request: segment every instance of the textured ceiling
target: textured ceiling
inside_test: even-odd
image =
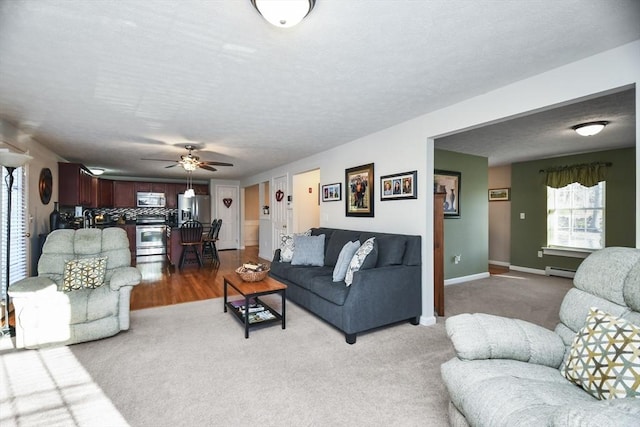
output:
[[[145,157],[177,159],[188,142],[197,145],[201,159],[234,163],[235,167],[219,167],[217,172],[197,171],[193,178],[237,179],[285,164],[505,85],[640,38],[640,2],[633,0],[545,0],[507,1],[318,0],[312,13],[297,27],[282,30],[266,23],[247,0],[187,1],[154,0],[26,1],[0,2],[0,118],[14,124],[65,159],[107,169],[108,175],[168,178],[182,178],[180,168],[164,169],[170,163],[138,160]]]

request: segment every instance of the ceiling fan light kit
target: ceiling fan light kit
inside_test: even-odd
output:
[[[582,136],[592,136],[597,134],[603,130],[605,126],[610,122],[607,121],[596,121],[592,122],[589,122],[576,125],[572,127],[575,132]]]
[[[261,15],[270,23],[275,26],[282,28],[287,28],[292,27],[298,24],[308,15],[315,5],[315,0],[251,0],[252,4]]]

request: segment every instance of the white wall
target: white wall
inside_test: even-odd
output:
[[[37,271],[36,259],[31,256],[35,254],[33,249],[38,248],[38,234],[49,234],[49,216],[54,208],[54,202],[58,201],[58,161],[63,161],[60,157],[27,135],[23,134],[16,128],[4,120],[0,120],[0,134],[5,144],[0,144],[0,148],[8,148],[12,151],[21,151],[34,157],[26,166],[26,172],[28,177],[27,200],[27,216],[29,223],[27,230],[31,237],[27,239],[27,263],[29,275],[35,275]],[[48,168],[52,171],[53,189],[50,202],[46,205],[41,202],[39,191],[39,178],[42,168]],[[1,242],[3,248],[5,243]]]
[[[320,181],[320,170],[314,170],[293,176],[293,186],[292,190],[293,198],[293,220],[294,224],[292,232],[302,232],[311,228],[320,226],[320,206],[318,202],[318,185]]]
[[[374,162],[376,181],[382,175],[414,170],[418,170],[418,199],[379,203],[379,182],[375,181],[375,218],[359,218],[345,217],[343,203],[325,203],[321,205],[321,225],[330,227],[414,234],[422,235],[423,279],[423,310],[421,324],[431,324],[435,322],[433,314],[433,251],[431,242],[433,238],[433,220],[431,192],[433,179],[433,138],[486,123],[520,115],[625,86],[636,84],[637,93],[640,89],[637,84],[640,80],[640,40],[503,87],[482,95],[425,115],[321,153],[245,179],[241,185],[246,186],[288,173],[292,175],[316,168],[321,169],[322,183],[344,182],[344,169]],[[640,139],[640,114],[636,114],[636,137]],[[640,218],[640,197],[636,196],[636,219]],[[640,193],[640,174],[636,174],[636,191]],[[640,154],[637,154],[638,169],[640,170]],[[636,240],[640,246],[640,229]],[[393,156],[389,152],[389,146],[393,147]]]

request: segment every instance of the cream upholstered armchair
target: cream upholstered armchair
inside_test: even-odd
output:
[[[453,316],[446,320],[446,329],[456,351],[456,357],[441,366],[442,377],[450,395],[449,420],[451,426],[544,426],[565,427],[640,426],[640,248],[609,247],[592,253],[581,264],[575,274],[574,287],[565,295],[559,312],[560,322],[553,331],[525,321],[478,313]]]
[[[35,348],[52,345],[66,345],[109,337],[129,328],[130,296],[132,288],[141,282],[141,274],[137,268],[130,266],[131,258],[128,237],[123,229],[114,227],[103,229],[57,230],[50,233],[45,242],[38,264],[38,276],[26,278],[11,285],[9,291],[15,308],[16,346],[20,348]]]

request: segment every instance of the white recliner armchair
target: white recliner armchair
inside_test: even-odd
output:
[[[611,247],[593,253],[582,262],[575,275],[573,288],[565,295],[560,310],[560,322],[553,331],[525,321],[484,314],[462,314],[446,319],[446,329],[456,351],[456,357],[441,366],[442,376],[449,393],[449,421],[452,426],[573,426],[577,427],[640,426],[640,249]]]
[[[15,310],[16,348],[36,348],[53,345],[66,345],[109,337],[129,328],[130,296],[133,287],[141,282],[141,274],[137,268],[131,266],[131,257],[128,237],[123,229],[115,227],[103,229],[57,230],[49,234],[45,242],[38,264],[38,276],[26,278],[11,285],[9,291]]]

